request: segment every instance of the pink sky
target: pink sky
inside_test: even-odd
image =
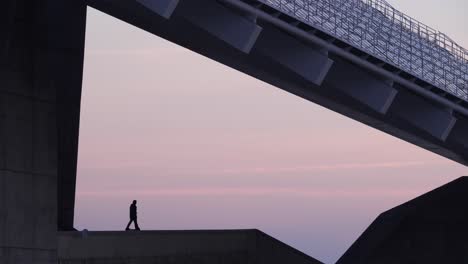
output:
[[[128,206],[132,199],[139,200],[139,223],[145,229],[258,228],[326,263],[333,263],[350,245],[379,213],[408,200],[467,173],[467,168],[299,98],[93,10],[89,8],[83,93],[75,226],[95,230],[123,230],[127,221]],[[467,29],[456,25],[468,23],[466,15],[459,10],[468,10],[467,1],[452,0],[410,1],[394,0],[395,4],[421,20],[448,33],[462,45],[468,46]],[[424,3],[425,9],[418,8]]]

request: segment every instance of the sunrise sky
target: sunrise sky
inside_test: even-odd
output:
[[[87,31],[80,138],[75,224],[78,229],[101,230],[123,230],[128,220],[128,207],[133,198],[139,201],[139,224],[144,229],[188,229],[257,228],[326,263],[334,263],[379,213],[468,173],[467,168],[316,105],[110,17],[89,7]],[[392,0],[394,6],[433,27],[446,33],[463,46],[468,47],[468,0]]]

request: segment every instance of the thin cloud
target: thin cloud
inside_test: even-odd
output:
[[[275,168],[273,167],[262,167],[250,168],[242,170],[236,169],[220,170],[224,174],[254,173],[264,173],[287,172],[300,172],[323,171],[345,170],[356,169],[365,169],[388,168],[403,168],[412,167],[425,166],[429,165],[427,162],[417,161],[411,161],[409,162],[391,162],[369,163],[346,163],[334,164],[318,165],[306,166],[284,167]],[[432,161],[430,165],[435,165]]]
[[[392,197],[413,196],[421,191],[420,190],[410,189],[401,189],[397,190],[389,189],[350,190],[331,189],[329,190],[319,190],[300,188],[282,188],[278,187],[252,188],[239,188],[213,187],[211,188],[176,188],[143,190],[139,189],[132,190],[104,191],[81,191],[77,192],[77,196],[82,198],[101,197],[125,197],[129,196],[150,197],[224,197],[228,196],[235,197],[256,197],[273,196],[318,197]]]
[[[121,162],[112,168],[92,167],[82,168],[80,169],[89,171],[97,169],[98,170],[115,170],[119,169],[146,170],[156,171],[168,175],[186,174],[197,175],[240,175],[286,173],[308,173],[330,171],[381,169],[398,169],[414,167],[422,167],[426,168],[444,165],[450,165],[449,161],[440,160],[442,161],[401,161],[387,162],[365,163],[343,163],[316,165],[302,166],[278,167],[256,167],[234,168],[159,168],[153,164],[145,162]]]

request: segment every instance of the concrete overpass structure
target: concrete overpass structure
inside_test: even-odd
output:
[[[0,259],[2,263],[52,263],[56,261],[58,245],[57,230],[72,230],[74,206],[82,73],[86,22],[86,9],[88,5],[177,44],[313,102],[433,152],[463,164],[468,164],[468,146],[467,51],[442,34],[404,15],[380,0],[318,0],[86,0],[69,1],[57,0],[28,1],[24,0],[5,0],[0,11],[0,206]]]

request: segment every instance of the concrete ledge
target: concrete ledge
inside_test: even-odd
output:
[[[321,85],[334,61],[329,59],[327,53],[311,46],[304,43],[282,31],[271,26],[263,27],[263,30],[254,48],[254,50],[287,68],[300,76],[316,85]]]
[[[223,6],[216,1],[202,0],[196,1],[185,1],[183,7],[184,10],[183,15],[187,20],[210,33],[212,35],[222,40],[233,47],[245,53],[249,53],[254,45],[262,29],[257,24],[238,13]]]
[[[96,264],[132,263],[169,263],[173,264],[180,263],[221,264],[225,263],[234,264],[256,263],[261,264],[284,263],[319,264],[320,262],[268,236],[257,230],[208,230],[204,231],[145,231],[139,232],[135,231],[119,232],[59,232],[59,261],[64,264],[81,263],[91,261]]]
[[[17,247],[0,247],[0,263],[5,264],[10,264],[8,263],[17,264],[42,264],[57,263],[57,250],[41,249],[36,249]]]

